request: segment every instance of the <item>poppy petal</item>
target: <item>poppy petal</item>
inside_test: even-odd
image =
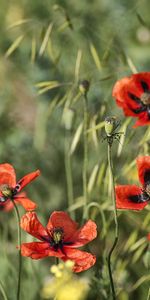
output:
[[[21,220],[20,225],[22,229],[30,234],[35,237],[41,240],[48,237],[47,231],[46,230],[43,225],[39,221],[35,212],[29,212],[22,216]]]
[[[74,261],[75,265],[74,264],[73,271],[75,272],[79,272],[84,271],[90,268],[94,265],[96,261],[96,257],[90,253],[76,249],[72,249],[69,247],[64,246],[65,257],[61,257],[63,258],[61,259],[65,261],[70,259],[70,260]]]
[[[62,253],[54,251],[55,250],[50,249],[50,245],[48,243],[44,242],[33,242],[29,243],[23,243],[21,246],[21,254],[22,256],[31,257],[33,259],[39,259],[50,256],[61,257],[62,257]]]
[[[64,237],[64,241],[66,241],[70,240],[75,233],[77,229],[78,225],[75,221],[73,221],[67,213],[62,211],[54,211],[51,215],[47,225],[47,229],[50,233],[54,228],[61,228],[63,229]]]
[[[18,186],[17,192],[19,192],[27,185],[37,177],[40,175],[40,171],[38,169],[37,171],[30,173],[26,175],[21,179],[17,182],[17,186]]]
[[[133,200],[134,201],[131,200],[133,196],[133,199],[137,196],[137,197],[141,195],[142,193],[142,189],[139,187],[135,185],[119,185],[115,187],[116,193],[116,203],[117,209],[121,209],[138,210],[142,210],[148,203],[149,202],[137,203]]]
[[[0,205],[0,211],[4,211],[7,212],[11,211],[13,209],[14,205],[12,201],[8,199],[5,203],[1,204]]]
[[[9,186],[10,187],[15,187],[16,183],[16,177],[14,168],[9,164],[5,163],[6,164],[0,164],[0,185],[5,185],[5,184]]]
[[[14,198],[15,203],[20,204],[26,209],[24,210],[30,211],[35,210],[37,208],[37,204],[26,197],[26,193],[23,192],[21,193]]]
[[[136,123],[134,127],[141,126],[149,124],[150,120],[149,114],[146,105],[144,106],[143,102],[141,101],[141,97],[144,93],[149,92],[150,88],[150,72],[142,72],[144,73],[134,74],[129,77],[122,78],[121,80],[117,81],[115,85],[114,86],[112,93],[113,96],[116,100],[117,105],[121,107],[123,110],[126,116],[131,116],[136,117],[139,119]]]
[[[139,126],[141,126],[150,125],[150,120],[146,120],[140,119],[142,120],[137,120],[136,122],[133,126],[133,128],[135,128]]]
[[[140,156],[142,157],[138,157],[136,161],[137,162],[137,166],[138,170],[139,179],[142,185],[145,186],[146,183],[150,183],[150,156]]]
[[[97,227],[96,223],[91,220],[88,220],[75,234],[72,238],[72,241],[74,241],[73,245],[70,245],[70,247],[74,247],[74,248],[83,246],[91,241],[96,238],[97,234]]]

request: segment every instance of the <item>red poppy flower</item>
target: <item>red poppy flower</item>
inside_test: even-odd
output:
[[[147,236],[147,238],[150,242],[150,232]]]
[[[140,187],[139,187],[135,185],[120,185],[116,186],[116,205],[118,209],[126,209],[137,210],[141,210],[147,205],[150,200],[150,156],[145,156],[143,157],[138,157],[136,161],[138,170],[139,180],[142,186]]]
[[[16,204],[20,204],[27,210],[31,210],[35,209],[37,205],[29,199],[27,198],[25,193],[20,193],[21,191],[24,187],[38,176],[40,175],[40,171],[38,170],[25,176],[17,182],[16,181],[16,177],[14,168],[9,164],[5,163],[7,164],[0,164],[0,210],[8,211],[12,209],[13,208],[13,204],[12,199]]]
[[[117,81],[113,89],[112,95],[116,100],[117,105],[121,107],[123,109],[126,116],[130,116],[137,117],[138,119],[135,124],[134,127],[150,124],[150,72],[144,72],[142,73],[134,74],[129,77],[122,78],[121,80]]]
[[[96,225],[93,221],[89,220],[78,230],[78,224],[71,219],[67,213],[60,211],[54,211],[51,215],[48,222],[47,226],[45,227],[40,223],[35,212],[29,212],[24,215],[21,219],[20,227],[27,232],[41,241],[21,244],[21,254],[24,256],[30,257],[33,259],[38,259],[50,256],[54,256],[59,258],[65,261],[70,259],[75,262],[74,271],[79,272],[83,271],[91,267],[95,264],[96,258],[95,256],[87,252],[82,251],[75,248],[85,245],[97,237]]]

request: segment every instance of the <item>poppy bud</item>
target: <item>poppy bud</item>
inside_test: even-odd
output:
[[[80,82],[79,85],[79,90],[81,93],[81,94],[85,96],[87,93],[89,89],[90,84],[88,80],[84,80]]]
[[[107,136],[111,136],[114,130],[117,126],[117,124],[116,117],[106,117],[105,120],[105,131],[107,135]]]

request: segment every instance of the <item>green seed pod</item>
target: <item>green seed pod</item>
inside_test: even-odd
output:
[[[88,80],[84,80],[80,82],[79,85],[79,90],[81,93],[81,94],[85,96],[86,95],[88,91],[90,86],[90,82]]]
[[[107,136],[111,136],[113,132],[117,126],[117,124],[116,117],[106,117],[105,120],[105,131],[107,135]]]

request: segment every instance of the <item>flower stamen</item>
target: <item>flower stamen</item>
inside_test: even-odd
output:
[[[146,92],[142,94],[140,100],[141,98],[141,102],[145,105],[149,105],[150,103],[150,92]]]

